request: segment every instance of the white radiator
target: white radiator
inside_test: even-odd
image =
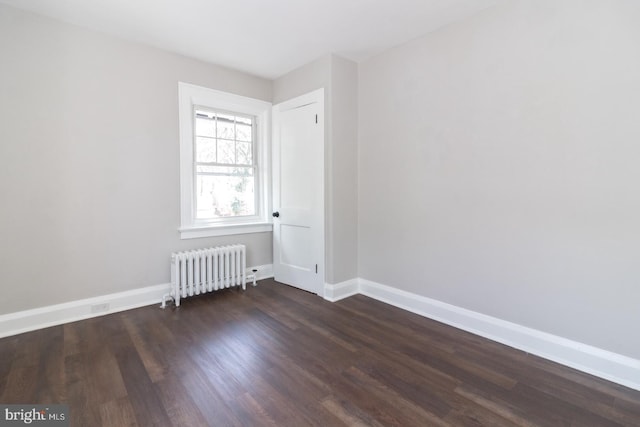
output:
[[[244,245],[237,244],[233,245],[216,247],[173,253],[171,267],[171,293],[163,297],[162,308],[166,306],[165,301],[167,296],[173,298],[176,306],[180,306],[181,299],[191,296],[240,285],[246,290],[246,279],[253,278],[255,287],[255,275],[246,276],[246,249]]]

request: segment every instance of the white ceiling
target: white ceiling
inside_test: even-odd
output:
[[[60,0],[0,0],[2,3],[52,17],[63,21],[178,53],[208,62],[222,65],[267,78],[276,78],[293,69],[329,53],[334,53],[358,62],[452,22],[462,19],[498,2],[498,0]]]

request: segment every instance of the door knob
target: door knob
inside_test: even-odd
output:
[[[280,216],[279,212],[275,211],[277,212],[273,212],[272,215],[274,217],[278,218]]]

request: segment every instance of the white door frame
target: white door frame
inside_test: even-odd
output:
[[[280,117],[280,113],[286,111],[315,103],[319,104],[319,113],[317,118],[322,141],[322,155],[321,159],[322,163],[319,182],[319,190],[320,197],[318,233],[321,237],[317,243],[317,256],[318,270],[315,285],[315,292],[322,297],[324,293],[325,275],[325,241],[326,237],[325,232],[325,152],[326,148],[325,129],[325,108],[324,88],[320,88],[306,94],[296,97],[273,106],[272,147],[272,170],[274,174],[272,177],[272,211],[275,212],[280,208],[278,199],[280,189],[276,188],[280,178],[274,175],[280,171],[280,157],[276,154],[280,144],[279,135],[280,130],[278,124]],[[274,223],[273,255],[274,268],[276,263],[277,252],[275,234],[276,232]]]

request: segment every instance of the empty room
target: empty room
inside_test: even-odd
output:
[[[0,426],[640,426],[640,3],[631,0],[0,0]]]

